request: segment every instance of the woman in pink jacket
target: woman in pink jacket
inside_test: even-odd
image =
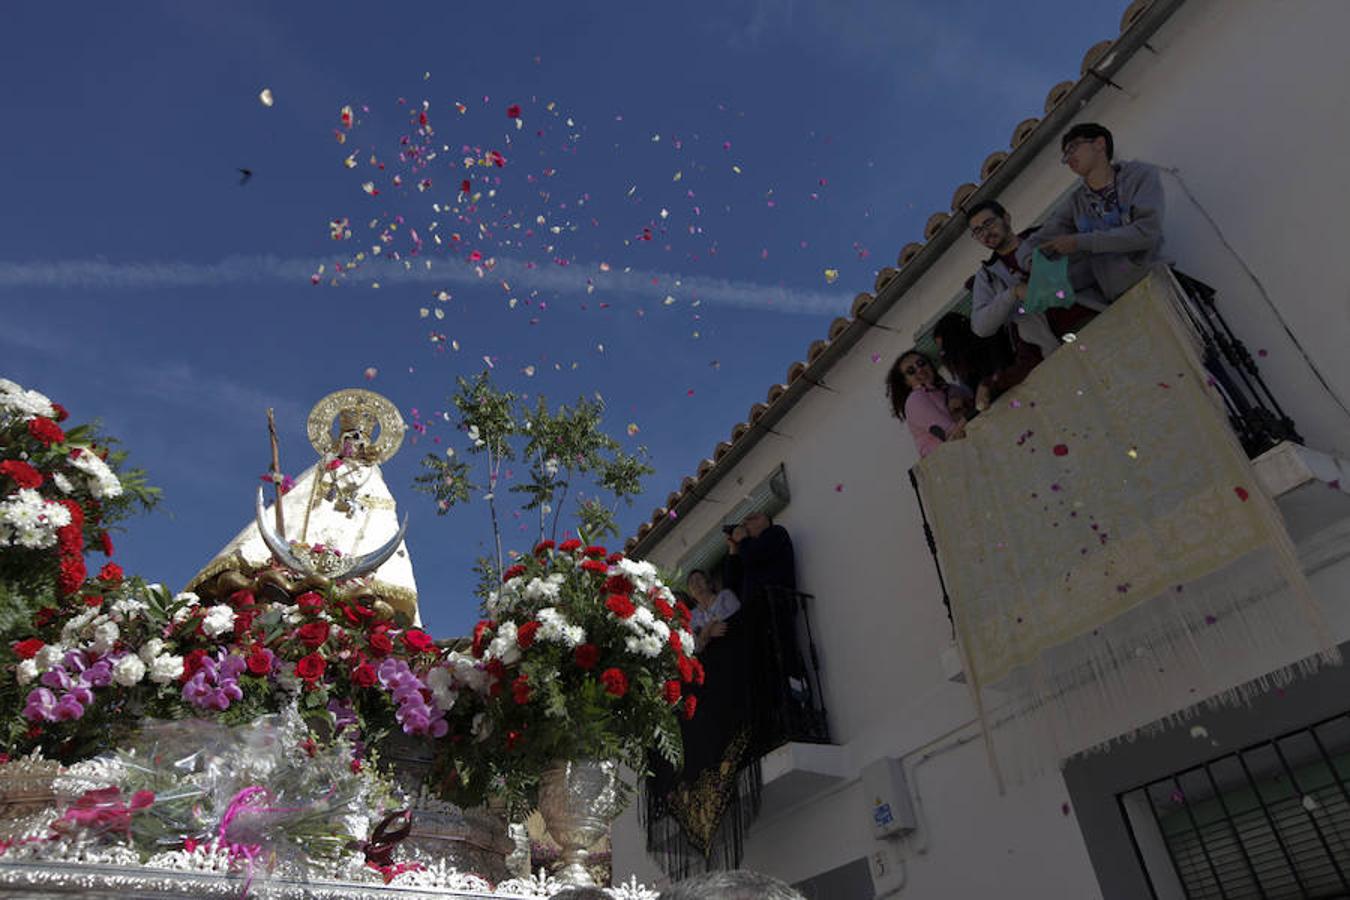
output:
[[[962,438],[973,398],[969,390],[960,385],[948,385],[929,358],[917,350],[910,350],[899,357],[888,374],[887,391],[895,416],[907,423],[920,457],[924,457],[945,442]]]

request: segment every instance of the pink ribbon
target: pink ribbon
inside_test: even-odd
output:
[[[257,813],[287,813],[296,812],[300,809],[263,806],[272,799],[266,788],[255,785],[244,789],[235,794],[228,805],[220,823],[217,833],[219,847],[225,850],[232,860],[244,859],[247,863],[247,873],[245,883],[241,897],[247,897],[254,875],[256,861],[263,851],[262,845],[257,843],[249,844],[231,840],[228,835],[231,825],[240,813],[247,810]],[[256,798],[261,798],[261,804],[254,802]]]

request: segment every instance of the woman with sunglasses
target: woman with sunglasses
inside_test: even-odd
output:
[[[887,391],[894,415],[908,425],[920,457],[925,457],[944,442],[962,438],[973,396],[964,386],[947,384],[928,357],[916,349],[908,351],[898,358],[887,376]]]

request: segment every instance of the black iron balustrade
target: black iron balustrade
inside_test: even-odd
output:
[[[810,622],[810,605],[815,599],[813,595],[782,587],[765,588],[766,613],[764,619],[768,648],[765,670],[751,674],[756,681],[754,714],[759,720],[760,747],[755,755],[761,755],[787,742],[830,744],[828,721],[821,685],[819,659]]]
[[[1201,341],[1203,365],[1223,396],[1230,423],[1249,457],[1254,458],[1282,441],[1303,442],[1294,422],[1284,411],[1265,382],[1251,353],[1226,322],[1215,301],[1216,293],[1214,288],[1180,271],[1172,269],[1183,295],[1178,305]]]

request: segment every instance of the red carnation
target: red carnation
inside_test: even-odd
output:
[[[203,662],[208,653],[205,649],[198,648],[191,651],[184,656],[184,668],[180,680],[185,683],[199,670],[202,668]]]
[[[296,662],[295,674],[302,679],[311,683],[322,676],[326,668],[326,661],[319,653],[310,653]]]
[[[536,556],[543,555],[546,551],[554,549],[556,545],[554,541],[550,540],[544,540],[537,544],[534,549],[533,552]]]
[[[495,626],[493,622],[486,620],[481,620],[474,627],[471,650],[472,654],[475,658],[481,658],[483,654],[486,632]]]
[[[677,631],[673,630],[669,633],[668,641],[671,647],[674,651],[677,657],[683,656],[685,651],[682,644],[682,640]]]
[[[517,643],[521,649],[527,649],[534,643],[537,633],[542,626],[540,622],[536,621],[528,621],[517,628]]]
[[[51,405],[55,413],[54,417],[57,422],[63,422],[69,417],[69,413],[64,406],[58,403],[52,402]]]
[[[43,628],[50,624],[55,618],[59,611],[52,607],[42,607],[34,615],[34,619],[33,624],[35,628]]]
[[[687,695],[684,699],[684,715],[687,720],[693,719],[697,706],[697,697],[694,695]]]
[[[437,650],[433,639],[426,632],[416,629],[410,629],[403,632],[401,637],[404,644],[412,651],[418,653],[428,653]]]
[[[383,631],[370,633],[368,640],[368,645],[371,651],[379,655],[385,655],[393,651],[393,644],[391,639]]]
[[[101,607],[104,601],[103,595],[88,595],[83,598],[84,605],[93,608]]]
[[[582,546],[582,541],[575,539],[568,539],[558,546],[558,549],[563,552],[572,552],[578,549]]]
[[[105,556],[111,557],[114,553],[114,546],[109,532],[103,530],[99,536],[102,551]]]
[[[266,675],[270,672],[272,664],[272,655],[260,646],[255,646],[251,653],[247,658],[247,665],[248,669],[252,674],[260,676]]]
[[[59,593],[64,596],[76,593],[87,577],[87,571],[82,557],[75,555],[62,557],[59,564],[58,583]]]
[[[674,608],[669,604],[663,600],[658,598],[653,598],[652,602],[655,609],[660,616],[666,620],[670,620],[673,616],[675,612]]]
[[[13,649],[16,655],[21,659],[31,659],[46,645],[41,639],[35,638],[30,638],[13,644]]]
[[[589,670],[594,668],[598,663],[600,656],[600,650],[598,646],[589,643],[580,645],[575,649],[574,658],[575,662],[578,667],[584,670]]]
[[[615,594],[630,594],[634,591],[634,586],[630,580],[623,575],[618,574],[608,577],[602,588],[608,593]]]
[[[694,670],[694,682],[698,685],[702,686],[705,682],[705,671],[701,662],[696,659],[692,659]]]
[[[597,545],[592,545],[585,548],[584,553],[586,556],[598,559],[605,557],[608,552],[605,547]]]
[[[684,628],[688,630],[692,622],[692,614],[689,608],[681,601],[677,600],[675,604],[675,608],[680,617]]]
[[[43,483],[43,474],[26,462],[19,460],[7,460],[0,463],[0,475],[6,476],[15,481],[18,488],[23,489],[36,489]]]
[[[471,182],[466,179],[461,182],[461,192],[466,193],[470,193],[472,189]]]
[[[523,575],[527,569],[523,564],[516,564],[508,568],[504,571],[502,576],[503,582],[509,581],[513,578]]]
[[[507,107],[506,114],[508,118],[515,119],[519,119],[521,115],[521,107],[517,104],[512,104]]]
[[[65,433],[55,422],[48,418],[42,417],[35,417],[27,422],[27,429],[31,437],[40,442],[46,447],[50,447],[54,443],[62,443],[65,439]]]
[[[582,569],[596,574],[605,575],[608,571],[608,565],[602,561],[590,559],[587,559],[580,564]]]
[[[73,524],[60,527],[57,531],[58,545],[58,552],[63,556],[82,556],[84,542],[82,529]]]
[[[112,583],[120,583],[124,577],[123,569],[116,563],[108,562],[100,570],[98,575],[99,579]]]
[[[617,668],[608,668],[600,676],[600,681],[607,693],[617,698],[622,698],[628,691],[628,679],[624,672]]]
[[[620,561],[625,558],[624,553],[617,551],[610,554],[605,560],[611,565],[617,564]]]
[[[300,595],[295,600],[296,604],[304,614],[315,614],[321,611],[324,605],[324,600],[322,596],[316,592],[311,591]]]
[[[636,611],[636,607],[628,597],[620,594],[613,594],[608,597],[605,602],[606,607],[620,619],[627,619],[633,615]]]
[[[351,679],[352,683],[359,687],[368,688],[376,684],[377,680],[377,674],[375,668],[368,663],[362,663],[353,669],[351,673]]]
[[[531,694],[531,688],[527,676],[522,674],[513,681],[512,686],[512,695],[514,703],[518,705],[523,705],[529,702]]]
[[[319,621],[304,624],[297,629],[295,636],[300,642],[311,648],[316,648],[327,642],[330,632],[330,627],[327,622]]]
[[[240,590],[232,593],[228,598],[229,605],[236,610],[252,607],[256,605],[256,600],[252,592],[245,590]]]
[[[677,658],[677,666],[682,680],[687,683],[694,681],[694,662],[690,657],[681,656]]]
[[[67,498],[56,501],[65,507],[70,514],[71,518],[70,526],[79,530],[83,529],[85,518],[84,511],[80,504],[72,499]],[[91,501],[92,506],[97,510],[97,501]]]
[[[679,702],[682,694],[681,685],[678,680],[667,680],[664,685],[663,690],[663,696],[667,703],[672,705]]]

